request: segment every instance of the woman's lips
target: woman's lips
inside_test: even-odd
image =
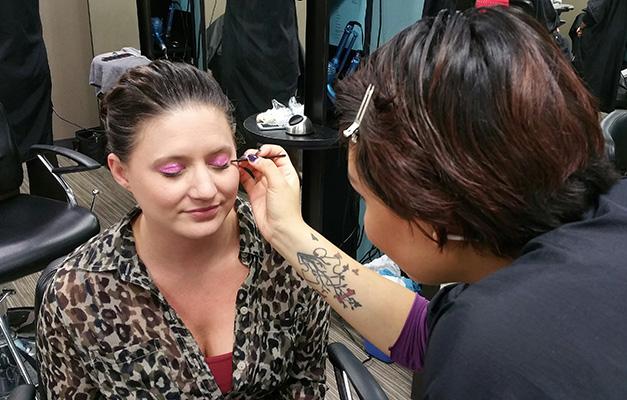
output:
[[[204,220],[213,218],[217,213],[219,209],[219,205],[215,205],[213,206],[205,207],[189,210],[185,212],[189,214],[195,219],[200,220]]]

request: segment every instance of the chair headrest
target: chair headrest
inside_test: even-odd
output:
[[[510,2],[510,6],[512,7],[516,7],[528,14],[535,17],[536,13],[536,1],[528,0],[511,0]]]
[[[606,145],[610,158],[614,163],[619,171],[624,174],[627,170],[627,110],[616,110],[606,116],[601,123],[601,127],[606,141]]]
[[[23,174],[21,162],[18,150],[13,140],[12,132],[9,125],[3,105],[0,102],[0,172],[0,199],[7,197],[18,190],[23,181]]]

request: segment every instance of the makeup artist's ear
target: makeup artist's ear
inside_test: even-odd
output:
[[[130,185],[127,178],[127,172],[126,165],[121,161],[117,155],[112,153],[107,156],[107,163],[113,177],[117,183],[126,189],[130,191]]]

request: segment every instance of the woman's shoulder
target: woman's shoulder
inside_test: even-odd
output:
[[[71,252],[60,264],[50,279],[50,293],[54,293],[57,297],[61,294],[65,295],[77,290],[80,292],[85,290],[84,285],[88,282],[94,281],[94,277],[110,274],[118,269],[119,265],[131,262],[136,258],[135,246],[130,231],[129,216],[127,215],[117,223],[99,233]],[[135,209],[129,215],[136,211]]]

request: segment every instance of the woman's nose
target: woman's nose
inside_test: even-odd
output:
[[[193,182],[191,182],[190,189],[189,193],[191,197],[196,198],[211,198],[216,195],[217,189],[214,180],[214,178],[208,168],[206,167],[197,169],[193,175]]]

